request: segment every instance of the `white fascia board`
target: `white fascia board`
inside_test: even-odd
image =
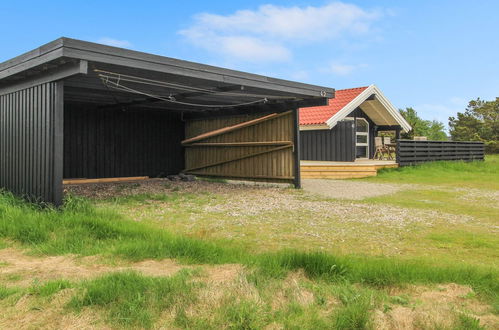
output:
[[[343,119],[347,116],[354,110],[362,104],[369,96],[373,94],[374,85],[370,85],[370,86],[357,96],[338,112],[326,121],[326,123],[331,129],[335,126],[337,122]]]
[[[369,97],[373,94],[375,94],[380,102],[401,127],[403,132],[409,132],[412,128],[409,124],[403,117],[398,110],[393,105],[384,95],[378,87],[372,84],[361,93],[337,113],[326,121],[326,123],[331,129],[335,126],[337,122],[343,119],[354,110],[358,107]]]
[[[301,130],[299,131],[316,130],[327,130],[331,129],[328,125],[322,124],[313,124],[309,125],[300,125],[299,129]]]
[[[371,85],[374,89],[377,97],[380,102],[388,111],[399,124],[402,128],[402,132],[407,132],[411,130],[412,128],[410,125],[401,114],[398,109],[393,106],[393,105],[386,97],[377,86],[373,85]]]

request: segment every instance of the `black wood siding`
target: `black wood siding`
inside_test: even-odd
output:
[[[462,160],[466,161],[479,160],[484,160],[484,146],[483,142],[474,142],[440,141],[425,141],[399,140],[397,143],[397,162],[401,166],[413,165],[419,163],[432,161],[453,160]]]
[[[63,128],[63,86],[61,81],[43,84],[0,96],[0,187],[5,188],[28,199],[60,205],[62,201],[62,158]]]
[[[180,143],[184,137],[184,124],[177,115],[164,111],[141,109],[127,111],[91,108],[80,105],[68,105],[65,110],[64,142],[64,178],[88,178],[146,176],[154,177],[179,173],[184,167],[184,151]]]
[[[355,129],[353,121],[341,121],[332,129],[318,130],[300,131],[300,155],[302,160],[335,161],[355,161]]]

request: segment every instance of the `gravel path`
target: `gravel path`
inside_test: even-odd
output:
[[[305,191],[323,196],[328,198],[343,199],[359,200],[371,197],[396,193],[396,192],[413,188],[413,186],[408,184],[394,184],[374,183],[346,180],[316,179],[302,179],[302,186]]]

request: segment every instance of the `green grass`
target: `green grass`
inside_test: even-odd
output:
[[[196,297],[194,293],[195,285],[188,281],[190,273],[183,271],[169,278],[149,277],[133,272],[112,273],[101,277],[83,282],[80,286],[81,293],[72,299],[68,306],[77,311],[89,306],[103,308],[108,311],[109,321],[120,325],[150,328],[162,311],[174,307],[178,308],[194,301]]]
[[[136,222],[121,215],[109,207],[96,207],[87,200],[70,196],[61,210],[39,207],[22,201],[5,192],[0,194],[0,238],[28,248],[36,254],[62,255],[66,254],[89,255],[101,255],[136,260],[174,258],[185,263],[208,264],[240,263],[253,270],[249,280],[258,287],[265,287],[271,281],[284,279],[290,272],[302,270],[311,281],[329,283],[348,288],[336,292],[342,304],[333,314],[326,318],[319,316],[317,308],[289,305],[288,311],[279,311],[280,315],[270,312],[269,306],[242,299],[237,303],[227,303],[215,312],[213,328],[221,325],[234,328],[258,328],[277,318],[292,328],[304,321],[309,328],[325,326],[340,329],[365,329],[371,326],[371,313],[379,303],[375,290],[408,284],[420,284],[455,283],[472,286],[479,296],[492,304],[499,313],[499,271],[485,267],[468,266],[461,263],[442,261],[438,266],[423,258],[410,260],[382,257],[339,255],[322,252],[287,250],[268,253],[255,253],[227,241],[208,241],[175,234],[147,223]],[[109,320],[120,325],[150,327],[158,318],[161,310],[177,307],[181,310],[187,303],[195,300],[195,287],[185,272],[170,278],[155,278],[132,273],[116,273],[75,284],[65,281],[53,281],[34,286],[29,289],[31,293],[41,297],[49,297],[63,289],[74,287],[79,292],[69,305],[72,309],[79,310],[85,307],[102,308],[107,311]],[[458,244],[468,249],[491,249],[496,247],[494,241],[464,232],[450,232],[429,234],[425,239],[451,246]],[[175,194],[166,197],[142,196],[113,200],[114,205],[142,203],[157,197],[175,203],[186,197]],[[180,312],[174,321],[180,326],[200,328],[204,320],[188,317]],[[0,300],[16,293],[16,289],[0,287]]]
[[[42,283],[37,283],[30,287],[28,291],[30,294],[37,295],[41,297],[49,297],[65,289],[73,287],[72,283],[66,280],[55,280]]]
[[[453,327],[454,330],[484,330],[485,328],[480,325],[480,321],[476,318],[465,314],[459,314],[457,318]]]
[[[213,263],[222,263],[233,262],[240,259],[242,251],[227,248],[219,244],[178,236],[163,230],[158,230],[148,225],[136,222],[125,218],[114,211],[107,209],[95,209],[89,201],[79,198],[71,197],[62,210],[42,209],[34,205],[20,201],[9,193],[0,193],[0,237],[11,239],[32,248],[39,253],[55,255],[72,254],[91,255],[104,254],[121,256],[129,259],[138,260],[149,258],[161,259],[166,258],[177,258],[188,262]]]
[[[454,161],[429,162],[414,166],[408,166],[395,169],[386,169],[378,171],[378,176],[366,180],[377,182],[391,182],[404,183],[445,185],[459,187],[485,188],[499,190],[499,155],[487,155],[485,161],[464,162]]]
[[[333,325],[334,329],[368,329],[372,327],[371,320],[372,322],[371,313],[372,311],[377,304],[377,294],[372,290],[361,290],[350,285],[348,286],[340,286],[339,289],[338,296],[343,306],[337,310],[333,315]]]
[[[455,230],[457,231],[450,231],[438,233],[433,233],[428,235],[427,238],[436,242],[446,247],[452,248],[457,247],[461,247],[469,249],[491,249],[499,252],[499,239],[497,235],[491,234],[487,235],[483,235],[472,233],[465,231]]]
[[[400,260],[392,258],[374,257],[337,256],[320,252],[281,251],[276,253],[252,254],[245,250],[226,242],[211,242],[172,234],[167,231],[144,224],[129,220],[107,209],[95,209],[88,201],[72,197],[62,210],[42,209],[19,200],[8,193],[1,193],[0,198],[0,237],[16,241],[32,249],[36,253],[58,255],[70,253],[84,255],[102,255],[116,256],[132,260],[173,258],[189,263],[212,264],[239,263],[257,268],[262,277],[281,278],[290,271],[303,269],[309,278],[334,280],[341,278],[356,282],[379,286],[407,283],[437,283],[452,282],[471,285],[479,292],[496,300],[499,292],[499,272],[483,267],[473,267],[456,264],[434,266],[419,260]]]
[[[14,294],[19,292],[19,290],[18,288],[14,288],[3,286],[5,285],[0,285],[0,300],[2,300]]]
[[[383,196],[367,199],[363,202],[374,202],[387,204],[408,208],[413,208],[435,210],[457,215],[468,215],[481,219],[479,220],[493,221],[497,221],[498,210],[493,200],[489,200],[484,196],[466,199],[465,193],[460,191],[449,191],[437,189],[412,189],[399,192],[395,195],[389,196]]]

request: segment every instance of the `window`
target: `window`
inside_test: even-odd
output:
[[[357,118],[356,121],[356,158],[369,158],[369,124],[366,119],[362,118]]]
[[[368,126],[369,126],[367,121],[366,120],[362,118],[358,118],[356,121],[357,128],[357,132],[366,133],[368,132]]]
[[[356,136],[357,140],[357,144],[362,143],[368,144],[367,143],[368,138],[367,135],[358,135]]]

